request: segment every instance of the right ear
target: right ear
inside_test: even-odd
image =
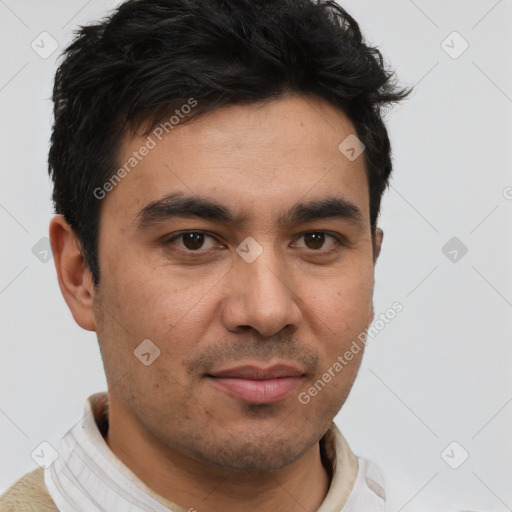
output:
[[[49,235],[60,290],[77,324],[86,330],[95,331],[96,327],[93,306],[94,289],[91,274],[86,264],[78,237],[62,215],[55,215],[50,222]]]

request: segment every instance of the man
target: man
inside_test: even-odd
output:
[[[334,2],[302,0],[129,0],[104,22],[82,27],[57,71],[53,98],[55,116],[49,158],[56,213],[50,224],[50,236],[60,289],[78,326],[97,333],[109,390],[88,397],[84,418],[64,436],[55,460],[21,478],[0,499],[1,510],[75,511],[322,511],[385,510],[385,481],[375,465],[355,455],[333,421],[354,384],[364,351],[364,334],[373,319],[374,268],[384,235],[377,225],[381,199],[391,171],[390,146],[380,107],[404,98],[408,92],[396,89],[377,49],[365,45],[356,22]]]

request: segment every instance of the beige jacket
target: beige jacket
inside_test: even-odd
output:
[[[44,468],[39,467],[21,478],[16,482],[4,493],[0,499],[0,512],[59,512],[57,507],[48,492],[44,480]]]

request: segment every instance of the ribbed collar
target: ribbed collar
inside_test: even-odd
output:
[[[44,477],[49,493],[61,512],[170,512],[187,512],[150,489],[125,465],[114,454],[104,440],[108,427],[108,396],[106,391],[91,395],[86,401],[84,418],[66,433],[60,443],[57,459],[45,469]],[[354,455],[338,428],[333,423],[321,442],[321,451],[324,462],[331,468],[332,479],[328,493],[317,512],[385,512],[385,497],[383,479],[377,467],[369,461]]]

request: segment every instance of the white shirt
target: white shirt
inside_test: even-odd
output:
[[[150,489],[125,465],[115,456],[106,443],[99,429],[99,423],[103,405],[107,400],[107,392],[102,392],[90,396],[86,401],[84,418],[64,435],[59,446],[57,459],[44,470],[44,479],[49,493],[61,512],[170,512],[183,512],[183,509],[170,502]],[[333,422],[330,429],[334,443],[333,450],[335,454],[334,472],[328,493],[317,512],[385,512],[385,495],[383,478],[378,468],[371,462],[352,453],[346,441]]]

